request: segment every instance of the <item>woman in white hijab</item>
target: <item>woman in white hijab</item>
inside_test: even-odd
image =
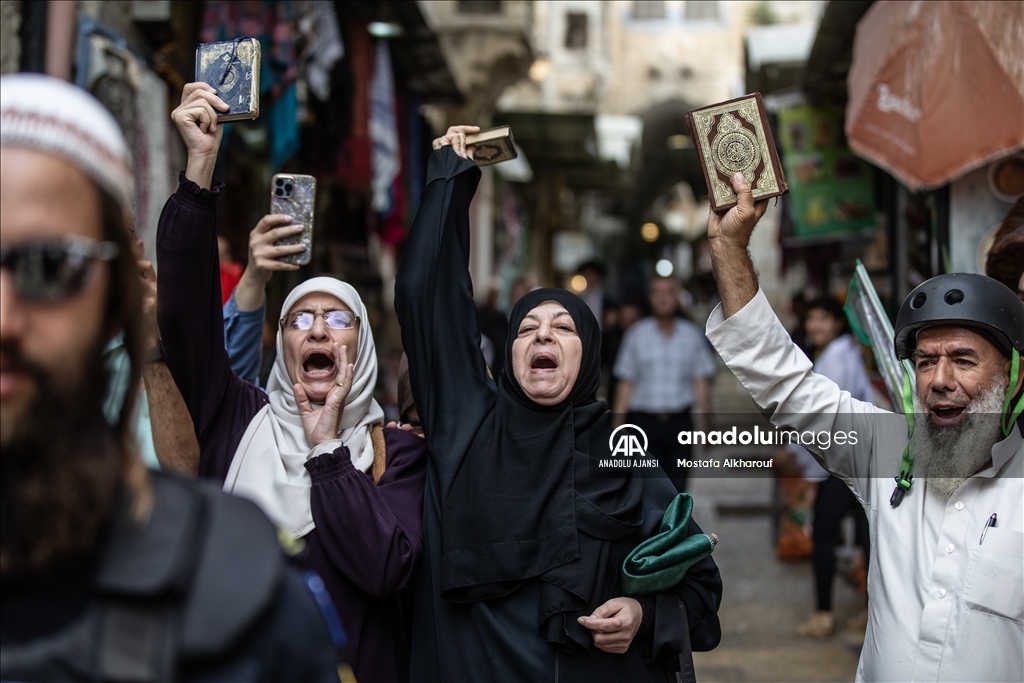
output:
[[[358,680],[396,681],[408,678],[408,651],[397,594],[408,584],[422,547],[421,517],[425,458],[424,440],[403,430],[382,428],[383,411],[373,398],[377,375],[376,353],[363,302],[351,286],[334,278],[316,277],[293,289],[282,306],[277,337],[277,357],[265,392],[232,373],[224,346],[216,233],[216,202],[224,184],[213,180],[212,170],[221,131],[213,110],[222,103],[205,84],[188,84],[172,117],[190,152],[177,192],[168,200],[158,225],[159,313],[163,355],[190,411],[200,446],[199,476],[221,481],[226,491],[254,500],[288,539],[298,540],[298,564],[319,574],[341,617],[348,644],[338,647],[339,660],[351,665]],[[267,216],[257,227],[272,241],[296,231],[291,227],[269,229],[281,221]],[[267,247],[266,258],[294,251],[293,247]]]

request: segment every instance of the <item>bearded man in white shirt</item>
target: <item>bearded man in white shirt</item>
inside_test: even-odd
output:
[[[912,421],[852,398],[829,379],[813,373],[810,361],[793,343],[760,290],[748,250],[751,233],[768,206],[766,201],[754,203],[748,184],[739,173],[732,179],[739,203],[723,215],[710,213],[708,231],[714,270],[722,300],[707,322],[707,336],[729,367],[777,427],[845,437],[818,440],[829,447],[810,448],[827,471],[844,480],[865,507],[871,527],[872,554],[869,575],[869,623],[856,679],[874,681],[1024,681],[1024,454],[1020,354],[1024,349],[1024,303],[1003,284],[976,274],[948,274],[927,281],[912,292],[899,310],[896,327],[896,354],[915,363]]]

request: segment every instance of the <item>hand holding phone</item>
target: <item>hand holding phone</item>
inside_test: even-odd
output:
[[[312,245],[313,219],[315,207],[316,181],[313,176],[293,174],[277,174],[272,178],[270,213],[284,215],[290,217],[293,224],[301,226],[302,230],[273,242],[276,247],[295,245],[302,245],[303,249],[290,254],[277,256],[277,260],[294,265],[306,265],[311,261]]]
[[[249,244],[249,265],[264,284],[271,278],[273,272],[297,270],[297,265],[278,260],[283,257],[301,254],[305,248],[301,243],[278,245],[277,243],[285,239],[294,239],[301,235],[304,226],[295,224],[291,216],[279,214],[268,214],[261,219],[250,233]]]
[[[300,266],[278,260],[279,257],[301,253],[306,248],[301,244],[275,246],[275,243],[285,238],[294,238],[301,234],[303,227],[293,223],[292,216],[269,214],[262,218],[250,232],[248,247],[248,260],[244,271],[233,293],[239,311],[253,311],[259,309],[264,303],[266,285],[276,271],[296,271]]]

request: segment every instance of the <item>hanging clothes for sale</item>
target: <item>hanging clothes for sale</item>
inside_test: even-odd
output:
[[[374,64],[367,21],[353,19],[345,22],[346,65],[351,82],[351,98],[346,111],[351,115],[351,123],[347,136],[343,138],[338,148],[335,176],[338,183],[354,191],[363,191],[369,189],[371,180],[370,145],[368,125],[370,116],[369,93]]]
[[[295,4],[299,32],[305,40],[305,45],[299,57],[299,64],[304,73],[310,90],[322,103],[330,100],[332,87],[331,74],[335,65],[344,55],[344,47],[333,2],[321,0],[297,0]]]
[[[107,29],[99,27],[92,19],[83,18],[79,30],[79,39],[83,44],[78,84],[96,96],[117,120],[131,148],[134,161],[134,184],[133,209],[134,227],[137,237],[143,240],[146,254],[151,256],[155,249],[155,232],[163,201],[174,190],[174,180],[168,158],[168,141],[169,130],[167,93],[165,84],[142,59],[128,49],[123,39]]]
[[[260,84],[262,109],[260,119],[270,132],[270,149],[272,173],[276,171],[298,152],[300,143],[296,83],[298,71],[296,57],[294,7],[290,0],[260,0],[249,2],[231,2],[227,0],[207,0],[200,35],[201,42],[217,42],[243,37],[257,38],[261,44],[262,56],[260,74]]]
[[[390,211],[392,206],[392,189],[401,166],[400,151],[396,118],[396,108],[394,79],[388,45],[385,40],[377,40],[375,50],[373,76],[370,89],[370,104],[369,134],[371,147],[372,183],[372,207],[375,212],[386,216]]]

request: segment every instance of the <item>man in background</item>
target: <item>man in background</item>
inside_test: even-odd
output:
[[[580,298],[585,302],[594,314],[602,329],[605,327],[605,318],[604,314],[606,294],[604,284],[605,268],[603,264],[595,260],[590,260],[579,265],[576,272],[585,279],[585,288],[579,294]]]
[[[690,446],[679,446],[677,436],[680,431],[693,429],[692,408],[696,406],[700,413],[710,414],[709,381],[716,371],[710,348],[699,329],[680,315],[678,286],[673,279],[659,277],[650,282],[649,299],[652,316],[636,323],[625,333],[614,369],[614,375],[618,380],[613,410],[615,420],[635,425],[644,431],[649,442],[648,454],[658,459],[679,492],[686,490],[687,469],[676,467],[676,460],[688,458]]]

